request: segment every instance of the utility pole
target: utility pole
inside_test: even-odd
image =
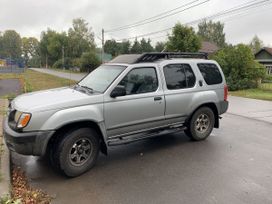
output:
[[[104,30],[102,27],[102,53],[101,60],[103,64],[104,62]]]
[[[65,69],[64,62],[64,46],[62,46],[62,58],[63,70]]]

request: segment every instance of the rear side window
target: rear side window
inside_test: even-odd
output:
[[[199,62],[198,67],[205,81],[208,85],[221,84],[223,80],[220,72],[218,67],[214,64],[210,63],[200,63]]]
[[[196,79],[194,74],[189,64],[170,64],[164,67],[164,72],[167,88],[170,90],[181,89],[194,87]]]

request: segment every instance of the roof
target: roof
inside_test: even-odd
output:
[[[132,54],[120,55],[113,59],[110,63],[118,63],[131,64],[147,62],[153,62],[164,59],[182,58],[186,58],[203,59],[207,59],[207,57],[208,57],[206,53],[199,53],[179,52],[160,52],[162,53],[156,52],[150,52],[152,53],[136,54]]]
[[[261,48],[256,54],[255,52],[255,56],[259,54],[260,52],[265,51],[271,55],[272,57],[272,48],[268,47],[265,47]]]
[[[198,51],[203,52],[204,52],[209,54],[217,52],[219,49],[219,47],[214,43],[206,41],[202,41],[201,49]]]

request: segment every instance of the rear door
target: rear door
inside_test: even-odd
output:
[[[191,103],[193,99],[194,93],[196,90],[196,76],[190,64],[188,63],[170,63],[172,64],[167,64],[163,66],[163,72],[165,80],[164,90],[166,103],[166,107],[165,116],[168,121],[172,123],[180,122],[180,123],[184,122],[190,111]]]

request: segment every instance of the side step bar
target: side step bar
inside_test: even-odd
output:
[[[155,131],[148,133],[140,135],[132,135],[124,137],[115,138],[111,140],[108,141],[108,146],[115,146],[132,143],[132,142],[136,142],[141,140],[148,139],[150,138],[159,136],[173,133],[181,131],[186,129],[186,127],[184,126],[177,125],[175,126],[170,126],[169,129],[159,131]]]

